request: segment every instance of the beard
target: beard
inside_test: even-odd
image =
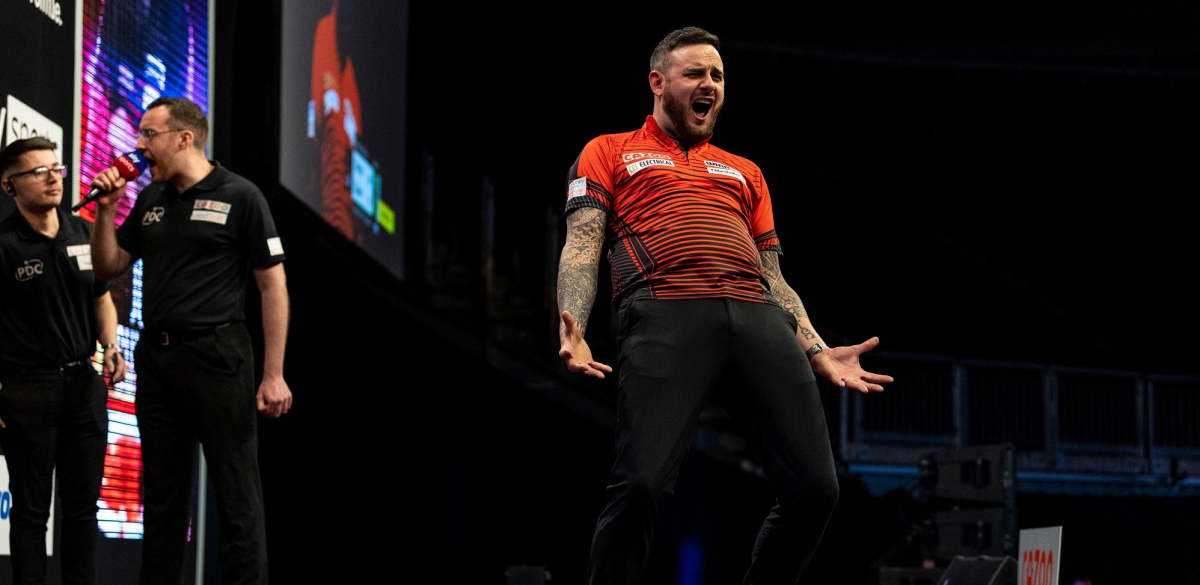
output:
[[[663,107],[665,112],[683,141],[690,145],[708,138],[712,135],[719,112],[723,105],[723,101],[712,105],[703,124],[698,127],[690,124],[691,105],[690,101],[680,101],[671,91],[669,79],[664,86],[663,101]]]

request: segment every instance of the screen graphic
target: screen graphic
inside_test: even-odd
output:
[[[189,98],[208,113],[208,0],[176,0],[148,2],[143,0],[83,0],[83,80],[81,122],[81,193],[87,193],[89,180],[112,163],[118,156],[135,148],[139,121],[146,106],[161,96]],[[119,342],[128,367],[127,379],[110,391],[108,402],[109,430],[98,519],[101,531],[110,538],[142,538],[141,473],[141,447],[134,407],[137,373],[133,350],[142,329],[142,277],[140,260],[130,273],[113,283],[112,296],[124,321],[117,326]],[[149,183],[149,174],[144,174],[127,188],[128,197],[118,204],[117,226],[124,222],[140,190]],[[83,208],[80,215],[92,221],[94,203]]]
[[[304,0],[284,3],[281,108],[280,182],[350,241],[354,242],[398,277],[403,279],[403,198],[405,147],[405,90],[408,2],[377,0]]]

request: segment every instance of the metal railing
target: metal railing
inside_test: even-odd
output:
[[[1017,447],[1017,467],[1026,476],[1048,481],[1103,477],[1116,478],[1125,483],[1157,483],[1170,487],[1183,483],[1200,489],[1200,377],[1155,375],[1135,372],[968,359],[879,351],[864,359],[869,370],[891,373],[897,380],[886,392],[867,396],[842,389],[837,439],[841,458],[851,464],[912,466],[922,453],[938,449],[1012,441]]]

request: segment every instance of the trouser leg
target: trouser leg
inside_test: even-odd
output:
[[[61,533],[62,579],[65,585],[85,585],[95,582],[96,539],[98,534],[97,519],[97,503],[101,487],[106,446],[107,420],[106,405],[107,389],[102,379],[93,371],[89,369],[68,376],[66,381],[63,416],[57,450],[59,494],[62,505]]]
[[[796,583],[817,546],[838,499],[838,484],[823,410],[815,377],[795,337],[795,322],[788,313],[774,305],[729,301],[732,321],[732,361],[742,386],[739,393],[763,461],[764,469],[777,494],[776,503],[765,520],[754,547],[751,566],[744,580],[745,585],[792,584]]]
[[[62,408],[62,378],[57,374],[43,378],[5,380],[0,396],[0,417],[6,424],[0,435],[8,469],[12,506],[9,516],[13,582],[22,585],[44,584],[46,571],[46,533],[52,498],[54,459],[58,438],[57,420]]]
[[[186,547],[191,491],[197,447],[193,406],[178,386],[174,369],[180,359],[175,354],[179,349],[139,345],[137,349],[138,381],[136,408],[142,448],[143,480],[144,539],[140,583],[144,585],[174,585],[180,582]]]
[[[261,482],[257,458],[256,417],[257,413],[250,340],[243,326],[231,326],[220,330],[212,348],[231,369],[196,373],[205,380],[206,389],[197,402],[198,430],[217,500],[217,507],[220,524],[220,552],[222,583],[231,585],[267,583],[267,560],[265,540],[265,526]]]
[[[621,309],[618,417],[616,432],[616,459],[606,491],[607,506],[598,521],[591,551],[590,580],[591,585],[638,584],[646,567],[655,526],[665,497],[672,493],[680,464],[687,451],[699,414],[708,400],[728,352],[727,318],[719,300],[640,300],[627,303]]]

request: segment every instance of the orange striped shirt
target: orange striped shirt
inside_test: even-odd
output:
[[[756,164],[701,141],[684,153],[649,115],[641,130],[597,137],[588,143],[569,172],[566,212],[589,206],[607,212],[606,233],[616,303],[628,298],[680,299],[685,298],[732,298],[741,300],[776,303],[761,272],[759,250],[779,250],[768,187]]]

